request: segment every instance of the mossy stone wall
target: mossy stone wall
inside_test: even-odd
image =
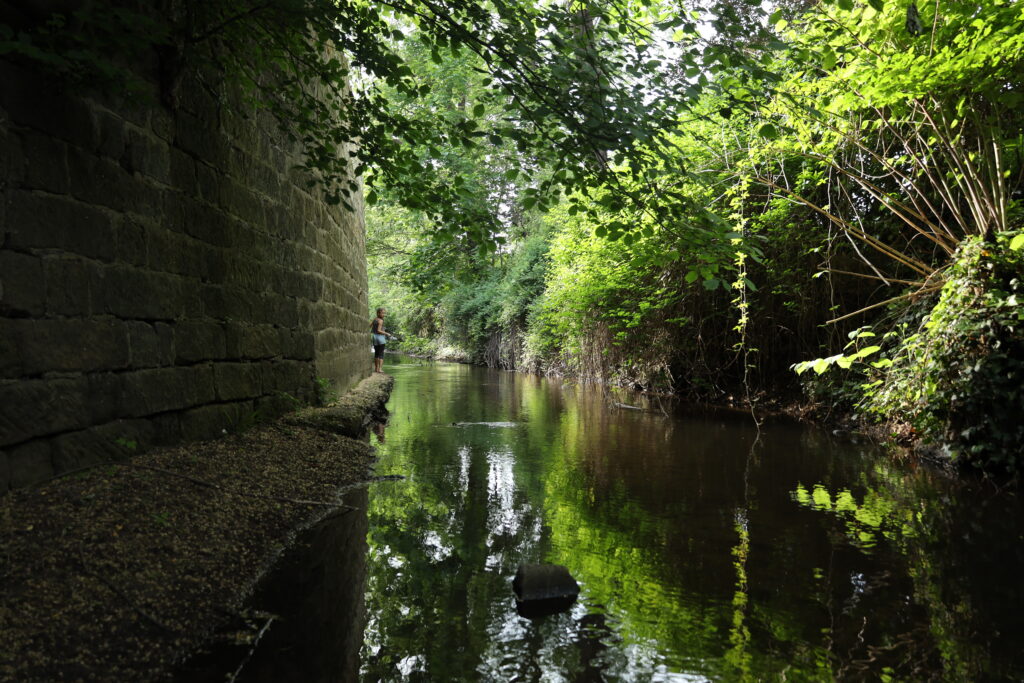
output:
[[[66,94],[34,73],[0,61],[0,494],[97,461],[125,456],[148,447],[217,436],[315,398],[316,377],[328,377],[340,392],[369,373],[368,311],[362,204],[357,197],[355,212],[327,205],[307,175],[295,169],[302,157],[270,121],[227,103],[231,99],[196,82],[184,82],[176,110],[153,104]]]

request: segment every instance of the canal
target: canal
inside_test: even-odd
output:
[[[396,376],[389,423],[371,437],[379,452],[378,475],[403,475],[352,493],[346,502],[360,509],[312,528],[254,599],[253,608],[279,615],[239,674],[239,681],[383,681],[1019,680],[1023,678],[1024,516],[1019,498],[986,482],[958,480],[924,466],[894,460],[868,443],[784,420],[769,421],[758,430],[748,414],[687,409],[555,380],[462,365],[389,357],[386,370]],[[509,582],[522,561],[566,565],[582,586],[579,600],[565,613],[531,619],[518,615]]]

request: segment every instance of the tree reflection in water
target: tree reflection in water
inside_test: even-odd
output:
[[[899,465],[862,445],[836,442],[826,434],[785,422],[765,424],[759,445],[749,417],[728,414],[613,410],[602,393],[531,377],[454,365],[389,366],[398,377],[378,472],[405,474],[409,479],[373,485],[369,505],[367,617],[360,675],[365,680],[543,680],[547,681],[885,678],[963,680],[1024,675],[1015,616],[1021,608],[1021,508],[1017,498],[991,494],[984,506],[978,491],[932,472]],[[566,564],[582,586],[580,601],[567,613],[531,620],[518,616],[509,583],[520,561]]]

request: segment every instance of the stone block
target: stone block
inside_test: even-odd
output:
[[[124,216],[114,226],[115,252],[118,263],[140,266],[145,266],[149,259],[150,243],[149,236],[155,229],[135,217]]]
[[[261,371],[258,365],[251,363],[219,363],[214,366],[214,371],[217,399],[223,401],[251,398],[261,394]]]
[[[303,407],[303,404],[297,399],[285,393],[278,393],[276,394],[262,396],[255,401],[254,410],[265,420],[271,420],[282,415]]]
[[[25,324],[25,320],[17,319],[0,318],[0,378],[20,378],[25,374],[21,358],[20,339],[21,335],[20,327]]]
[[[27,160],[23,187],[30,189],[38,189],[57,194],[65,194],[69,188],[69,178],[67,158],[68,150],[66,143],[44,134],[33,132],[27,132],[22,136],[23,151]]]
[[[227,357],[246,360],[269,358],[281,355],[281,351],[278,345],[280,340],[276,329],[269,325],[248,325],[232,324],[226,326],[226,347]]]
[[[151,445],[158,446],[175,445],[182,440],[181,432],[180,417],[180,413],[165,413],[148,419],[143,422],[152,427],[152,441]]]
[[[0,385],[0,446],[17,443],[35,436],[50,434],[82,428],[88,425],[91,411],[87,394],[87,383],[84,377],[25,380]]]
[[[87,375],[88,397],[90,409],[90,423],[95,424],[101,424],[120,417],[120,397],[122,386],[122,377],[120,373],[106,372],[108,373],[91,373]]]
[[[72,319],[47,320],[29,321],[22,329],[20,341],[22,361],[27,374],[39,374],[52,371],[85,372],[100,370],[115,370],[127,368],[129,359],[128,334],[123,322],[114,320]]]
[[[0,178],[4,179],[0,184],[0,188],[5,183],[17,184],[24,180],[27,170],[27,166],[21,143],[20,137],[2,125],[4,121],[0,120]]]
[[[192,407],[198,403],[196,399],[196,371],[189,367],[174,367],[134,371],[124,375],[119,414],[126,417],[137,417]]]
[[[194,377],[193,381],[195,389],[195,405],[204,404],[213,402],[216,398],[216,394],[213,365],[208,363],[192,367]]]
[[[221,321],[226,321],[236,317],[244,320],[246,316],[234,316],[235,310],[228,298],[232,295],[224,287],[217,285],[202,285],[200,289],[200,296],[204,317]]]
[[[262,384],[264,393],[285,392],[303,401],[308,401],[313,397],[314,373],[312,364],[298,361],[282,360],[275,362],[268,366],[263,365],[263,380]]]
[[[155,107],[150,109],[149,127],[159,139],[169,144],[173,142],[175,129],[175,125],[174,114],[166,108],[160,107]]]
[[[119,436],[107,430],[94,428],[69,433],[56,437],[51,441],[53,468],[56,474],[100,463],[126,459],[133,451],[128,446],[137,440],[124,436]]]
[[[221,120],[224,131],[241,151],[252,153],[258,152],[258,141],[259,133],[256,122],[252,117],[236,109],[225,109],[222,113]]]
[[[35,440],[10,449],[8,453],[10,472],[10,485],[12,489],[36,484],[55,476],[50,443],[44,440]]]
[[[176,148],[169,148],[169,157],[170,184],[175,188],[187,196],[198,198],[199,192],[196,163],[192,157]]]
[[[121,160],[122,165],[126,170],[146,176],[164,184],[169,184],[171,179],[171,165],[169,147],[165,142],[139,131],[133,130],[129,132],[127,145]]]
[[[201,407],[186,411],[180,415],[182,439],[188,441],[210,439],[219,437],[229,433],[236,432],[251,425],[255,420],[253,404],[250,400],[236,403],[218,404]]]
[[[125,266],[114,265],[103,269],[99,274],[99,282],[93,285],[93,291],[101,291],[106,312],[124,318],[151,320],[168,320],[178,318],[184,311],[184,297],[181,278],[173,275],[151,272]]]
[[[212,126],[186,111],[178,111],[176,120],[174,145],[181,150],[195,158],[206,162],[215,168],[223,168],[226,164],[229,145],[223,136]]]
[[[119,160],[124,155],[127,139],[127,132],[124,120],[108,111],[98,110],[95,115],[98,137],[97,153],[112,160]]]
[[[191,278],[187,278],[183,280],[183,294],[184,318],[196,320],[204,317],[204,312],[199,290],[199,281]]]
[[[223,198],[223,194],[221,190],[221,185],[223,181],[223,175],[219,173],[212,167],[206,163],[196,162],[196,173],[198,192],[198,196],[204,200],[214,205],[221,205]]]
[[[6,452],[0,451],[0,497],[10,489],[10,473],[9,458]]]
[[[290,330],[282,329],[282,342],[284,350],[284,354],[287,358],[304,361],[310,361],[314,359],[315,353],[315,337],[311,332]],[[287,335],[287,340],[286,342],[283,335]]]
[[[212,248],[204,252],[203,257],[203,273],[202,277],[205,282],[221,284],[226,281],[227,265],[230,255],[228,250],[217,248]]]
[[[184,227],[187,234],[210,245],[221,247],[232,247],[231,218],[220,207],[203,203],[194,203]]]
[[[187,237],[178,232],[156,229],[148,234],[148,246],[149,254],[148,265],[152,270],[175,274],[186,274],[189,270],[189,241]]]
[[[255,290],[259,289],[260,278],[259,273],[259,266],[256,262],[246,258],[235,256],[227,265],[226,282],[239,287],[249,290]]]
[[[68,164],[71,195],[89,204],[106,207],[118,211],[137,208],[139,204],[141,182],[133,180],[130,174],[119,164],[111,160],[97,156],[91,152],[74,147],[69,147]]]
[[[226,345],[225,332],[221,324],[209,321],[198,321],[187,320],[177,322],[174,327],[176,341],[175,346],[176,362],[181,363],[193,363],[206,360],[212,360],[225,358],[225,349]]]
[[[7,315],[41,315],[45,310],[45,295],[46,291],[42,261],[38,257],[6,250],[0,250],[0,313]]]
[[[46,299],[46,311],[49,316],[86,316],[93,313],[91,287],[95,277],[95,272],[100,266],[94,262],[70,255],[56,255],[43,259]]]
[[[172,365],[174,361],[174,331],[171,325],[160,323],[151,324],[146,322],[130,321],[127,325],[129,337],[129,348],[130,354],[129,363],[131,368],[145,368]]]
[[[140,177],[136,178],[130,176],[130,203],[125,210],[137,216],[161,222],[165,219],[167,211],[167,195],[171,192],[151,179]]]
[[[105,261],[111,261],[114,254],[114,237],[111,216],[105,211],[64,197],[41,194],[24,191],[15,191],[10,194],[10,204],[7,215],[9,236],[7,246],[18,249],[41,248],[54,248]]]

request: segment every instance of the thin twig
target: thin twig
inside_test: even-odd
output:
[[[826,321],[826,324],[832,324],[863,313],[870,310],[907,298],[937,291],[943,287],[944,283],[921,288],[915,291],[899,295],[871,305],[867,306],[845,315]]]

